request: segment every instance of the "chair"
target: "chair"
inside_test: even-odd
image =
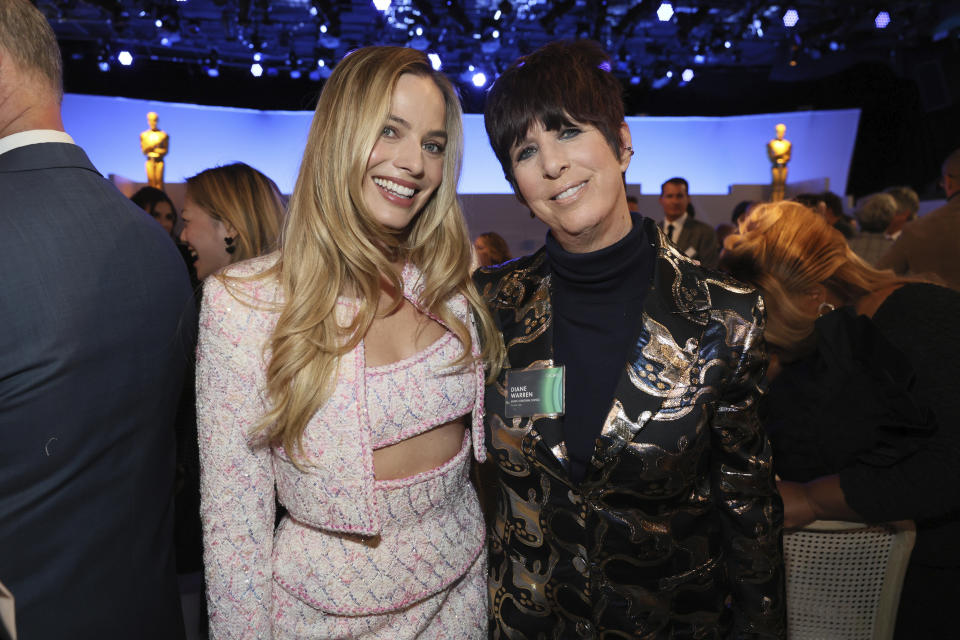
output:
[[[915,528],[911,521],[872,524],[832,521],[816,521],[802,529],[787,533],[783,536],[786,573],[788,636],[789,640],[887,640],[892,638],[903,580],[915,538]]]

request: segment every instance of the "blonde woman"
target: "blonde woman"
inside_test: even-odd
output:
[[[960,374],[960,347],[955,328],[960,312],[960,294],[944,287],[897,277],[890,271],[875,270],[850,250],[842,234],[820,215],[798,203],[780,202],[758,206],[741,226],[741,233],[728,237],[722,263],[736,276],[761,290],[769,313],[765,337],[781,363],[771,370],[764,419],[772,443],[788,527],[800,527],[815,519],[837,519],[869,522],[908,519],[916,521],[918,533],[904,585],[897,620],[897,638],[951,637],[954,633],[953,605],[960,596],[960,413],[955,384]]]
[[[482,342],[494,350],[501,343],[469,279],[470,243],[455,193],[463,147],[460,107],[449,81],[432,70],[424,54],[405,48],[371,47],[352,52],[335,68],[319,99],[277,253],[230,268],[205,286],[198,361],[198,393],[205,558],[211,628],[214,638],[480,638],[486,635],[484,524],[468,472],[472,456],[483,460],[482,399],[484,376]],[[275,499],[288,511],[275,529]]]
[[[188,179],[183,211],[183,228],[180,235],[181,241],[187,244],[195,258],[194,263],[199,281],[230,264],[265,254],[275,249],[284,207],[281,195],[275,183],[261,172],[243,163],[234,164],[208,169]]]

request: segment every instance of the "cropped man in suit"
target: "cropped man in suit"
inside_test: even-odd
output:
[[[15,597],[18,636],[26,640],[54,638],[183,638],[183,629],[172,549],[174,450],[173,420],[188,350],[180,327],[192,327],[193,301],[185,266],[166,231],[98,174],[81,148],[64,132],[60,111],[62,95],[60,52],[53,32],[43,15],[27,0],[0,1],[0,506],[0,577]]]
[[[664,212],[664,221],[660,226],[674,245],[688,257],[695,259],[708,268],[716,268],[719,257],[719,247],[714,230],[708,225],[694,219],[691,208],[687,181],[681,177],[674,177],[661,184],[661,194],[659,200]]]
[[[941,279],[946,286],[960,291],[960,262],[957,258],[960,253],[960,179],[960,148],[948,155],[942,166],[941,185],[946,193],[947,203],[924,216],[904,226],[901,234],[889,250],[879,261],[878,268],[892,268],[897,274],[927,275],[932,274]]]

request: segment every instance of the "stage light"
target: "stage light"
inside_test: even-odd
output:
[[[154,25],[155,23],[156,28],[162,28],[163,26],[163,21],[160,19],[156,19]]]
[[[256,62],[260,62],[262,59],[262,55],[260,52],[256,52],[253,56],[253,60]]]
[[[168,37],[165,37],[161,38],[160,42],[162,46],[170,46],[171,43],[169,38]]]
[[[215,67],[208,67],[204,69],[208,77],[215,78],[219,76],[219,69]]]
[[[729,49],[732,47],[732,44],[730,40],[726,40],[725,42],[724,40],[724,48]]]
[[[320,32],[323,33],[327,33],[328,29],[328,25],[324,24],[320,26]]]
[[[880,11],[877,15],[874,22],[877,29],[882,29],[886,28],[889,24],[891,20],[890,14],[886,11]]]
[[[492,38],[496,39],[500,37],[500,33],[499,30],[495,30],[497,29],[493,30],[491,36],[493,37]]]
[[[325,62],[322,58],[317,60],[317,67],[319,67],[321,68],[325,66]]]
[[[382,12],[386,12],[390,8],[391,4],[391,0],[373,0],[373,3],[377,10]]]
[[[837,51],[840,49],[840,45],[835,41],[830,41],[829,45],[829,49],[832,51]]]
[[[418,36],[422,36],[423,34],[423,29],[421,26],[417,26],[415,30],[415,35]]]
[[[502,15],[502,11],[499,9],[497,9],[493,17],[494,21],[499,21]]]
[[[681,79],[685,82],[690,82],[694,77],[694,72],[692,68],[684,69],[681,75]]]
[[[310,15],[314,17],[318,15],[318,10],[316,6],[311,6],[309,10]]]
[[[798,12],[794,9],[788,9],[784,14],[782,19],[785,27],[790,28],[794,27],[797,23],[799,19]]]
[[[289,74],[291,79],[299,79],[301,76],[301,71],[297,69],[292,69]]]
[[[658,18],[661,22],[666,22],[670,20],[674,13],[673,5],[669,2],[662,2],[656,11]]]
[[[630,84],[635,86],[640,84],[642,79],[641,76],[637,75],[633,75],[629,80]]]
[[[440,57],[437,53],[429,53],[428,58],[430,61],[432,68],[437,71],[440,71],[442,67],[442,63]]]
[[[263,73],[263,67],[258,63],[253,63],[250,68],[250,73],[255,77],[260,78]]]
[[[665,76],[667,79],[671,79],[673,76],[674,75],[672,70],[667,70],[665,74]]]
[[[696,54],[694,57],[694,62],[697,64],[703,64],[705,61],[705,56],[701,54]]]
[[[133,57],[131,53],[126,50],[122,50],[117,55],[117,60],[121,65],[126,66],[130,66],[133,61]]]
[[[482,72],[478,72],[473,75],[472,80],[474,86],[478,87],[482,87],[486,84],[487,80],[486,75]]]
[[[98,64],[98,67],[101,72],[107,72],[110,70],[110,66],[108,62],[104,61],[100,61]]]

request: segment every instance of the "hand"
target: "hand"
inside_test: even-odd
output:
[[[784,504],[784,527],[789,530],[803,527],[817,519],[813,505],[808,494],[806,484],[797,482],[777,480],[778,489]]]

